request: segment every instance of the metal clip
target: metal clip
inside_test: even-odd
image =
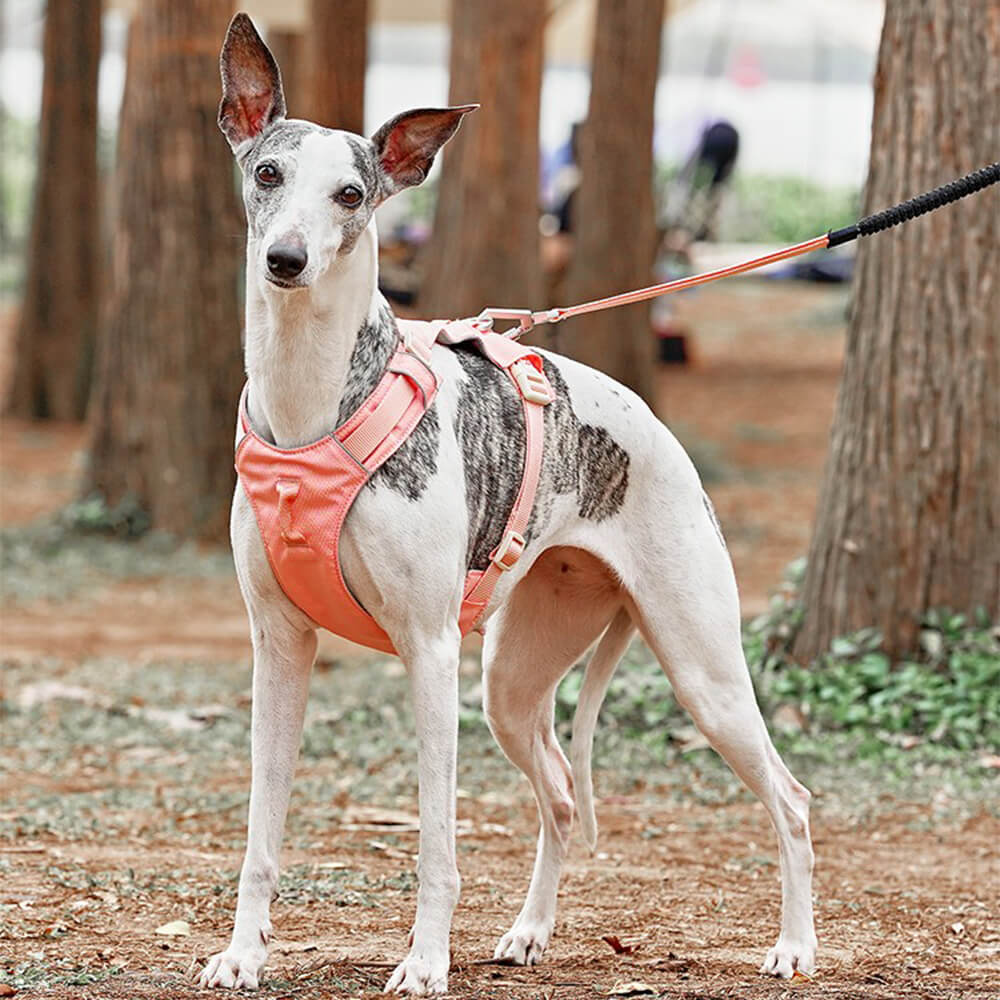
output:
[[[484,332],[492,332],[494,320],[518,320],[518,326],[516,330],[505,331],[503,335],[517,337],[531,330],[535,325],[533,312],[529,309],[495,308],[491,307],[485,309],[476,317],[475,325]]]

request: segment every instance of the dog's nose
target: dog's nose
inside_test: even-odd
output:
[[[268,270],[274,277],[282,279],[291,279],[299,275],[304,269],[308,260],[305,248],[298,244],[280,242],[269,246],[266,257]]]

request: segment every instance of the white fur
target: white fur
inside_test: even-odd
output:
[[[556,892],[576,800],[580,800],[587,841],[595,836],[589,773],[589,741],[608,680],[635,626],[639,628],[670,678],[677,696],[718,751],[765,804],[778,834],[783,892],[781,933],[762,970],[784,978],[813,968],[815,948],[810,883],[812,862],[807,815],[808,792],[791,776],[774,751],[754,698],[740,643],[738,598],[731,565],[704,504],[698,476],[680,446],[640,400],[601,374],[555,355],[579,419],[605,428],[630,455],[629,480],[622,510],[602,521],[581,519],[573,495],[555,496],[551,516],[516,567],[502,577],[488,610],[484,657],[485,714],[504,752],[527,774],[538,799],[542,828],[535,868],[523,909],[497,947],[497,957],[519,963],[536,963],[549,942],[555,916]],[[432,360],[444,380],[437,402],[441,430],[437,469],[417,504],[388,489],[363,490],[346,521],[341,543],[344,573],[352,591],[392,638],[410,675],[419,745],[419,893],[410,950],[385,988],[418,995],[447,989],[450,920],[460,892],[454,842],[460,606],[468,531],[461,449],[453,430],[463,372],[449,349],[437,347]],[[358,328],[377,308],[377,242],[372,222],[351,254],[338,254],[341,228],[324,192],[351,173],[349,153],[335,134],[302,143],[288,200],[261,239],[248,243],[246,356],[252,420],[284,448],[313,441],[334,427]],[[238,577],[250,618],[254,653],[253,768],[248,837],[232,941],[202,972],[202,986],[256,987],[270,936],[269,905],[278,881],[279,852],[316,641],[314,623],[288,601],[273,578],[248,500],[237,486],[230,527]],[[552,720],[555,686],[565,672],[608,629],[585,681],[571,769],[556,740]],[[266,246],[292,228],[307,242],[310,264],[303,289],[277,289],[266,278]]]

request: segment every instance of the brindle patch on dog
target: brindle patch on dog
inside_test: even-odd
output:
[[[470,535],[466,561],[468,568],[484,569],[488,564],[490,554],[500,541],[519,489],[523,472],[526,436],[520,396],[508,377],[472,346],[459,344],[453,350],[466,375],[466,380],[461,388],[455,430],[462,452]]]
[[[507,376],[472,347],[459,345],[454,350],[467,378],[462,387],[455,429],[462,449],[470,530],[467,564],[471,570],[487,567],[491,550],[499,543],[520,487],[524,464],[525,440],[523,408],[519,394]],[[555,496],[576,492],[580,517],[600,521],[612,516],[622,508],[628,485],[629,457],[605,429],[580,422],[573,409],[568,386],[552,360],[543,356],[544,369],[558,397],[544,409],[545,438],[540,483],[525,536],[527,542],[550,518]]]
[[[375,471],[366,486],[372,490],[384,485],[412,501],[418,501],[437,469],[440,429],[436,404],[432,403],[412,433],[389,459]],[[362,404],[375,388],[388,366],[399,340],[395,318],[387,303],[382,301],[376,322],[365,324],[359,332],[348,368],[348,376],[338,415],[338,426],[346,421]]]

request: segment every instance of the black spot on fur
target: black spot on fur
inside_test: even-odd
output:
[[[487,567],[490,554],[501,538],[520,487],[524,464],[525,436],[522,400],[508,377],[471,346],[459,346],[454,349],[468,379],[461,389],[456,431],[462,449],[470,530],[467,564],[471,570]],[[525,536],[528,542],[550,518],[555,496],[576,493],[580,517],[600,521],[616,514],[623,504],[628,484],[629,457],[605,429],[579,422],[572,407],[569,390],[556,365],[543,356],[544,369],[558,397],[544,409],[545,438],[539,487]]]
[[[435,404],[432,404],[409,437],[376,471],[366,485],[371,490],[384,486],[415,502],[420,498],[436,470],[440,436],[440,426]],[[359,332],[349,365],[349,372],[338,415],[338,425],[344,423],[358,408],[372,392],[384,373],[395,350],[399,339],[395,318],[387,304],[382,302],[376,323],[365,323]]]

